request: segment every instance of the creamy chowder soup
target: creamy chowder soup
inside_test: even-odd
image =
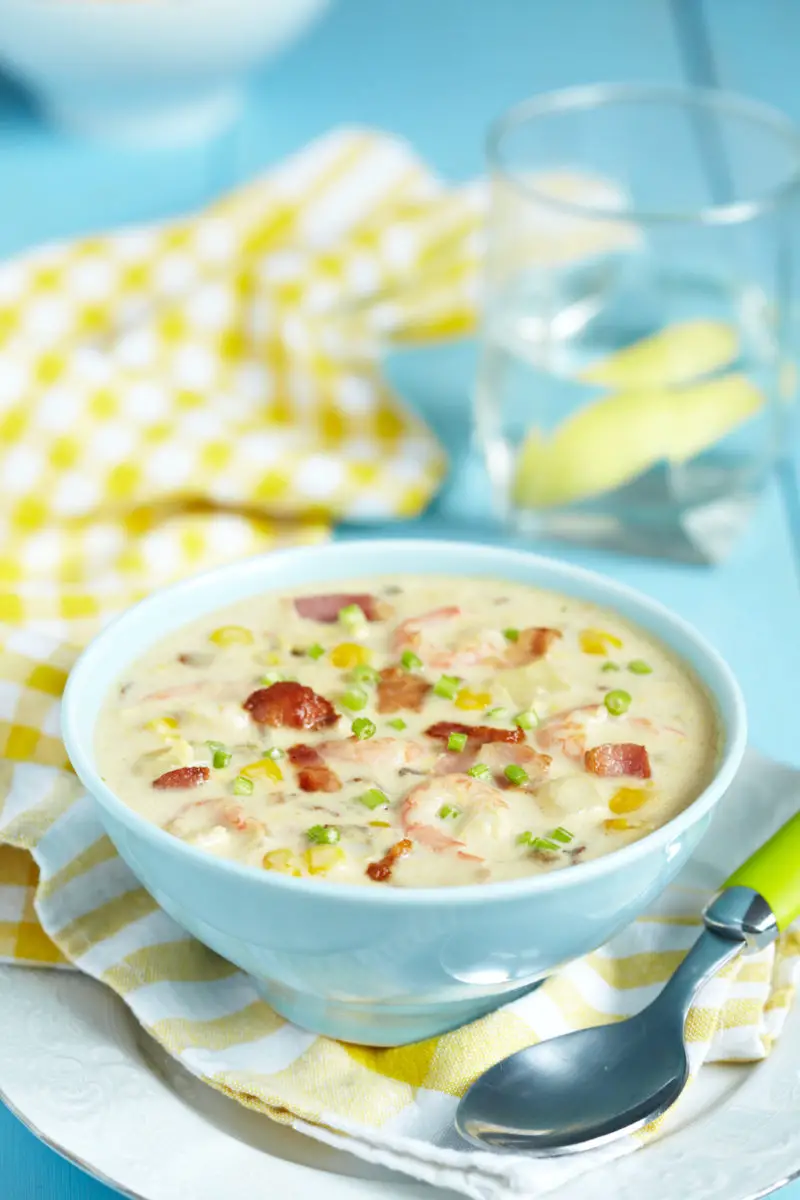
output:
[[[712,776],[719,742],[712,704],[689,668],[652,637],[608,610],[556,593],[490,579],[397,576],[366,579],[329,589],[257,596],[198,620],[165,638],[129,669],[107,700],[96,734],[100,770],[112,790],[143,817],[212,854],[283,874],[374,886],[466,885],[554,871],[613,851],[670,820],[697,797]]]

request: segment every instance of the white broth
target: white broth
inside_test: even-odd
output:
[[[610,852],[665,824],[698,796],[714,774],[720,736],[712,703],[690,668],[653,637],[610,610],[554,592],[483,578],[383,576],[294,593],[267,593],[217,611],[168,635],[130,667],[108,696],[97,727],[96,749],[101,773],[114,792],[144,818],[214,855],[291,875],[376,886],[448,886],[510,879],[561,869]]]

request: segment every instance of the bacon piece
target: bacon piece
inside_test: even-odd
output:
[[[256,723],[276,727],[316,730],[337,723],[339,716],[328,700],[314,692],[311,688],[292,681],[279,681],[267,687],[256,690],[244,702],[243,707]]]
[[[398,666],[389,666],[380,671],[380,681],[377,689],[378,713],[387,714],[405,710],[417,712],[421,711],[425,697],[431,689],[431,684],[418,675],[409,672]]]
[[[288,756],[293,765],[297,767],[297,778],[299,787],[305,792],[332,792],[340,790],[342,785],[338,777],[326,764],[316,748],[306,744],[298,744],[289,748]]]
[[[509,645],[505,655],[507,664],[513,666],[521,666],[535,661],[545,656],[553,642],[562,637],[562,633],[557,629],[545,627],[530,627],[520,631],[517,641]]]
[[[631,743],[609,743],[597,746],[585,752],[584,761],[586,770],[599,776],[612,777],[624,775],[646,779],[651,777],[651,770],[647,751],[644,746]]]
[[[369,623],[384,619],[392,613],[392,607],[371,594],[342,594],[336,593],[295,598],[293,602],[296,611],[299,616],[322,623],[333,623],[337,621],[339,613],[342,609],[351,605],[358,605]]]
[[[160,790],[185,789],[197,787],[210,779],[210,768],[206,766],[188,766],[170,770],[153,781],[152,786]]]
[[[384,882],[390,879],[394,865],[397,859],[409,853],[413,847],[412,841],[405,838],[391,846],[382,859],[369,864],[366,869],[366,874],[373,880],[377,882]]]
[[[524,734],[521,728],[505,729],[486,726],[471,726],[455,722],[439,721],[424,731],[427,736],[440,740],[447,740],[452,733],[466,734],[470,743],[484,744],[494,742],[503,742],[511,744],[524,742]]]

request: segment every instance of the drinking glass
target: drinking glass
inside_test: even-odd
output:
[[[795,379],[789,356],[792,221],[797,220],[800,183],[800,131],[778,111],[730,94],[704,89],[639,85],[597,85],[535,97],[504,114],[489,134],[491,186],[483,328],[475,397],[477,437],[487,464],[496,511],[521,531],[696,561],[712,561],[724,555],[746,520],[769,474],[783,437]]]

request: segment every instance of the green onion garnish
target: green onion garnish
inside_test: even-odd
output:
[[[403,730],[407,728],[407,724],[405,720],[399,717],[391,720],[387,722],[389,726],[399,731]]]
[[[643,675],[652,673],[652,667],[644,660],[637,659],[628,663],[628,670],[634,674]]]
[[[373,810],[388,803],[387,796],[377,788],[371,788],[355,798],[361,803],[371,810]]]
[[[254,784],[252,780],[242,775],[238,775],[233,782],[233,794],[241,796],[253,794],[254,788]]]
[[[491,771],[487,764],[477,763],[467,770],[467,774],[473,778],[482,779],[487,779],[491,778]]]
[[[414,653],[409,650],[405,650],[401,657],[401,664],[405,670],[411,671],[422,668],[423,664],[421,659]]]
[[[618,671],[622,668],[615,662],[611,661],[607,661],[601,666],[601,671],[605,673]]]
[[[325,648],[318,643],[311,645],[306,652],[308,656],[315,660],[321,658],[325,653]]]
[[[507,710],[502,707],[495,707],[485,711],[484,718],[489,719],[502,720],[506,718],[507,714]]]
[[[505,777],[515,786],[520,786],[529,781],[529,777],[526,771],[520,766],[516,764],[509,764],[504,771]]]
[[[277,761],[285,756],[285,751],[279,747],[273,746],[263,752],[262,757],[272,759],[273,761]]]
[[[355,666],[350,674],[350,678],[357,683],[363,683],[369,685],[375,685],[379,682],[380,676],[378,671],[374,667],[364,664]]]
[[[268,671],[260,677],[259,682],[263,685],[270,686],[277,682],[282,681],[283,677],[281,673],[277,671]]]
[[[309,828],[305,833],[309,841],[316,844],[336,844],[340,839],[340,832],[335,826],[325,825],[317,825]]]
[[[545,838],[535,837],[531,843],[531,847],[535,850],[546,852],[551,852],[556,851],[560,848],[553,842]]]
[[[354,720],[351,727],[353,733],[356,738],[360,740],[365,740],[374,736],[376,729],[374,722],[367,718],[363,717]]]
[[[452,818],[457,818],[460,814],[460,809],[449,804],[444,804],[438,812],[438,816],[443,819]]]
[[[228,766],[232,758],[232,753],[223,749],[216,749],[213,754],[213,767],[216,769],[221,769]]]
[[[434,686],[433,690],[436,695],[449,700],[454,699],[461,686],[461,678],[454,676],[442,675]]]
[[[551,832],[550,836],[553,840],[567,844],[574,839],[574,834],[563,827],[559,826]]]
[[[205,744],[207,745],[210,750],[214,753],[221,750],[223,751],[226,749],[225,744],[219,741],[213,740],[207,740]]]
[[[532,709],[518,713],[513,719],[513,723],[523,730],[531,730],[537,727],[539,723],[539,719],[536,713]]]
[[[515,643],[519,640],[520,632],[517,628],[508,628],[502,631],[504,636],[509,642]]]
[[[357,711],[362,709],[366,706],[368,697],[365,691],[360,688],[354,687],[346,691],[341,698],[341,703],[350,710]]]
[[[352,604],[346,606],[339,611],[338,616],[338,620],[348,632],[355,635],[365,631],[367,624],[367,620],[361,607],[357,604]]]
[[[449,735],[447,743],[447,749],[451,751],[462,751],[465,747],[467,743],[467,734],[463,733],[454,732]]]
[[[631,695],[627,691],[620,689],[615,689],[607,693],[604,698],[604,704],[610,714],[616,716],[624,714],[630,706],[632,699]]]

